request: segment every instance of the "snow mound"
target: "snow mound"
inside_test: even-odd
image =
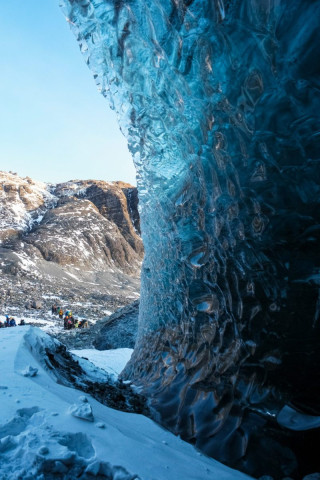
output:
[[[91,479],[126,480],[203,480],[207,478],[216,478],[220,480],[245,479],[249,477],[226,467],[213,460],[200,455],[191,445],[187,444],[142,415],[131,414],[114,410],[103,405],[89,395],[84,396],[79,390],[62,385],[55,380],[61,375],[54,372],[55,366],[50,360],[50,352],[55,344],[59,351],[60,344],[35,327],[0,329],[0,362],[6,365],[1,374],[0,445],[0,480],[71,480],[76,479],[87,480]],[[94,414],[95,421],[80,421],[69,413],[73,405],[90,406]],[[29,366],[38,369],[39,374],[33,377],[21,375],[21,371]],[[99,378],[102,372],[91,364],[90,374],[93,380],[95,367]]]

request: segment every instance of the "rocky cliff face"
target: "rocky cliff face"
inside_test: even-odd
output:
[[[3,279],[1,287],[2,303],[23,306],[30,296],[39,297],[47,296],[50,301],[56,297],[65,303],[72,298],[81,302],[85,299],[91,302],[96,297],[97,308],[106,307],[111,310],[130,301],[138,296],[140,268],[143,254],[143,247],[139,232],[139,216],[137,208],[138,202],[136,188],[122,182],[86,181],[72,181],[55,185],[49,185],[0,171],[0,271]]]

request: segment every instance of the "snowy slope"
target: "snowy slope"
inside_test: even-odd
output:
[[[232,470],[202,455],[190,445],[166,431],[144,416],[116,411],[99,403],[89,396],[85,397],[80,391],[57,384],[49,371],[44,369],[41,358],[44,354],[45,345],[53,341],[37,328],[27,327],[19,327],[0,330],[0,363],[6,367],[1,369],[0,386],[1,405],[0,414],[0,480],[31,480],[88,478],[127,480],[138,478],[142,480],[196,480],[215,479],[224,480],[250,478],[243,474]],[[107,374],[88,363],[88,370],[100,380]],[[72,415],[72,411],[76,415],[82,414],[88,419],[82,419]],[[91,406],[93,418],[89,418]]]
[[[41,221],[46,211],[57,203],[58,198],[50,192],[50,186],[45,183],[32,180],[28,177],[22,178],[17,175],[0,171],[0,203],[1,207],[0,214],[0,243],[5,239],[10,238],[15,231],[26,231],[32,228],[33,225]]]
[[[82,358],[85,358],[94,364],[105,370],[112,378],[116,379],[124,368],[130,359],[133,351],[133,349],[127,348],[117,348],[119,349],[114,349],[99,351],[101,350],[91,349],[69,350],[74,354]]]

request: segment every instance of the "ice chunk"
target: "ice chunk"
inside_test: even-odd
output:
[[[85,403],[75,404],[71,406],[69,410],[72,416],[91,422],[95,421],[94,420],[94,418],[91,405],[87,402]]]
[[[33,377],[37,375],[38,371],[39,370],[35,367],[31,367],[33,366],[29,365],[21,372],[23,376],[28,377]]]
[[[99,423],[96,423],[96,427],[101,429],[105,429],[106,427],[105,423],[101,422],[97,422]]]

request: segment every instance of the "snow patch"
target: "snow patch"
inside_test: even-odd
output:
[[[71,352],[79,357],[86,358],[95,365],[100,368],[104,370],[111,375],[115,381],[130,359],[134,349],[124,348],[120,349],[115,349],[102,351],[93,349],[70,350]]]

